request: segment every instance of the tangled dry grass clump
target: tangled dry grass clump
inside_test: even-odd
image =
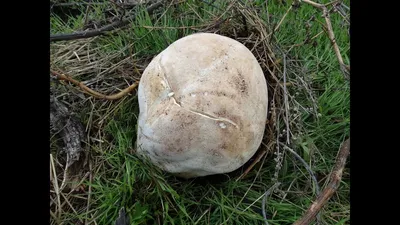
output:
[[[110,167],[101,155],[115,146],[106,130],[108,122],[116,119],[112,115],[128,102],[136,101],[136,86],[144,70],[154,55],[144,54],[134,51],[134,43],[142,40],[135,38],[117,50],[109,50],[112,43],[105,42],[101,35],[89,38],[55,42],[51,43],[50,60],[51,69],[50,80],[51,98],[70,110],[65,117],[67,120],[73,118],[83,124],[84,134],[81,138],[82,149],[79,158],[72,162],[67,152],[60,151],[60,146],[65,146],[65,141],[59,135],[59,131],[54,131],[51,139],[50,170],[51,185],[50,190],[50,209],[52,223],[59,224],[65,222],[66,215],[75,215],[86,214],[85,218],[75,217],[74,224],[96,223],[96,211],[92,206],[92,190],[91,183],[95,174],[102,170],[101,167]],[[257,169],[256,179],[265,160],[273,155],[276,164],[274,174],[271,178],[272,188],[262,195],[264,218],[267,197],[273,190],[285,196],[285,190],[281,189],[278,175],[282,167],[284,155],[288,153],[297,137],[304,132],[300,111],[305,111],[317,120],[319,116],[315,93],[310,85],[309,78],[300,72],[301,64],[289,55],[290,50],[285,50],[276,44],[274,36],[284,18],[277,24],[268,23],[270,17],[262,18],[260,7],[240,1],[228,1],[225,8],[214,7],[210,21],[201,21],[200,25],[195,26],[177,27],[177,30],[190,30],[194,32],[213,32],[233,38],[248,47],[258,60],[267,79],[269,94],[269,109],[267,127],[262,145],[254,157],[241,169],[232,173],[232,178],[237,180],[244,179],[250,171]],[[301,94],[310,104],[305,106],[296,99]],[[169,4],[164,4],[167,10],[175,4],[184,4],[185,1],[173,1]],[[153,12],[160,18],[164,15],[164,9]],[[117,35],[124,30],[116,30],[107,35]],[[158,28],[152,27],[147,35]],[[315,183],[316,196],[319,189]],[[131,124],[133,130],[137,124]],[[86,218],[92,218],[91,222]]]

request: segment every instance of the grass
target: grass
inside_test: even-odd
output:
[[[301,216],[315,198],[315,188],[304,166],[291,155],[280,149],[276,151],[273,140],[265,140],[274,147],[243,179],[236,181],[239,172],[185,181],[163,172],[132,154],[136,137],[136,122],[139,111],[136,92],[117,101],[107,101],[95,99],[82,94],[74,87],[57,84],[56,96],[72,109],[86,127],[87,138],[85,147],[86,163],[78,171],[71,171],[71,184],[62,193],[60,206],[56,200],[56,187],[52,185],[51,224],[114,224],[121,207],[125,207],[130,218],[131,224],[263,224],[261,205],[263,193],[277,181],[281,182],[279,188],[268,198],[266,211],[269,224],[291,224]],[[334,51],[326,34],[322,33],[307,44],[291,47],[319,34],[324,23],[321,12],[309,5],[302,4],[300,8],[291,10],[273,36],[272,43],[287,52],[287,80],[294,85],[288,86],[290,110],[289,126],[292,134],[290,147],[296,150],[312,168],[322,189],[325,185],[340,145],[349,136],[350,118],[350,95],[349,82],[343,78]],[[131,11],[137,15],[128,29],[119,30],[108,35],[82,40],[51,43],[52,67],[59,69],[79,80],[88,81],[91,88],[103,93],[115,93],[138,79],[153,56],[181,37],[209,28],[206,32],[216,32],[232,36],[235,27],[226,23],[217,28],[210,28],[209,24],[214,24],[221,18],[228,18],[234,14],[234,7],[230,9],[226,1],[215,1],[218,8],[190,0],[177,3],[168,3],[151,16],[140,6]],[[64,19],[54,13],[50,15],[51,33],[66,33],[82,29],[86,17],[90,20],[107,20],[104,11],[111,8],[112,13],[118,14],[109,3],[89,6],[81,5],[74,8],[80,13]],[[349,224],[350,212],[349,193],[350,189],[349,168],[345,169],[340,188],[321,212],[322,224]],[[268,1],[268,12],[264,1],[259,0],[250,3],[262,9],[256,17],[270,25],[277,24],[289,8],[291,1]],[[334,12],[331,17],[336,39],[342,53],[345,63],[349,64],[349,44],[348,27],[341,16]],[[58,183],[63,179],[63,155],[59,152],[62,146],[55,135],[51,142],[51,150],[55,161]],[[276,103],[278,115],[274,134],[285,134],[284,106],[278,97]],[[274,50],[277,60],[283,60],[279,50]],[[242,41],[249,37],[240,36],[237,40]],[[283,82],[281,74],[276,72],[279,80]],[[232,23],[241,20],[232,17]],[[276,160],[283,164],[277,166]],[[348,6],[350,1],[343,1]]]

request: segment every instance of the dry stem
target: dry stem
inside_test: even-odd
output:
[[[72,33],[64,34],[58,34],[50,35],[50,42],[60,41],[65,40],[72,40],[86,38],[92,37],[105,34],[107,32],[109,32],[121,27],[123,27],[129,25],[131,20],[133,19],[135,15],[134,16],[113,22],[113,23],[106,25],[98,29],[95,29],[87,31],[80,31]],[[150,14],[158,8],[162,6],[164,2],[160,1],[156,3],[155,3],[147,8],[147,12]]]
[[[315,201],[309,208],[302,218],[301,218],[292,225],[307,225],[311,223],[315,218],[315,217],[322,208],[328,201],[337,190],[340,183],[343,172],[347,157],[350,152],[350,139],[347,139],[342,145],[337,156],[336,163],[334,167],[330,176],[330,182],[322,192],[322,193],[318,195],[317,199]]]
[[[302,0],[302,2],[309,4],[323,11],[323,15],[322,15],[325,19],[326,24],[327,26],[327,30],[329,38],[330,39],[339,62],[340,66],[341,69],[345,77],[345,78],[349,78],[350,66],[345,64],[344,62],[335,38],[330,18],[330,15],[327,6],[333,4],[338,1],[325,4],[325,5],[313,2],[314,1],[308,0]]]
[[[70,82],[76,85],[82,89],[85,92],[97,98],[111,100],[116,100],[126,95],[132,91],[139,85],[138,81],[116,94],[110,95],[105,95],[95,91],[83,84],[83,82],[80,82],[67,75],[51,70],[51,74],[60,80],[65,80]]]

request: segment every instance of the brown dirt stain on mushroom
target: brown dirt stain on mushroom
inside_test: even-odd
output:
[[[232,82],[234,86],[234,88],[240,91],[237,93],[241,93],[241,95],[246,96],[248,96],[249,93],[248,86],[247,82],[242,73],[238,68],[237,71],[236,75],[232,77]]]
[[[240,153],[242,149],[238,148],[240,146],[236,146],[236,141],[231,141],[240,138],[240,132],[236,132],[238,131],[234,129],[231,129],[233,128],[229,126],[224,129],[219,128],[218,131],[220,135],[221,139],[220,138],[221,143],[218,147],[218,152],[221,154],[226,156],[230,158],[236,158],[239,153],[240,155]],[[218,123],[217,126],[219,126]]]

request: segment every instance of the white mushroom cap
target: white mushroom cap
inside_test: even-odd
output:
[[[176,41],[154,58],[143,73],[138,90],[139,105],[140,111],[138,122],[137,151],[140,155],[148,156],[153,163],[165,171],[187,178],[232,172],[240,167],[250,159],[260,146],[264,133],[267,116],[268,99],[267,84],[262,70],[253,54],[242,44],[237,41],[221,35],[205,33],[199,33],[184,37]]]

